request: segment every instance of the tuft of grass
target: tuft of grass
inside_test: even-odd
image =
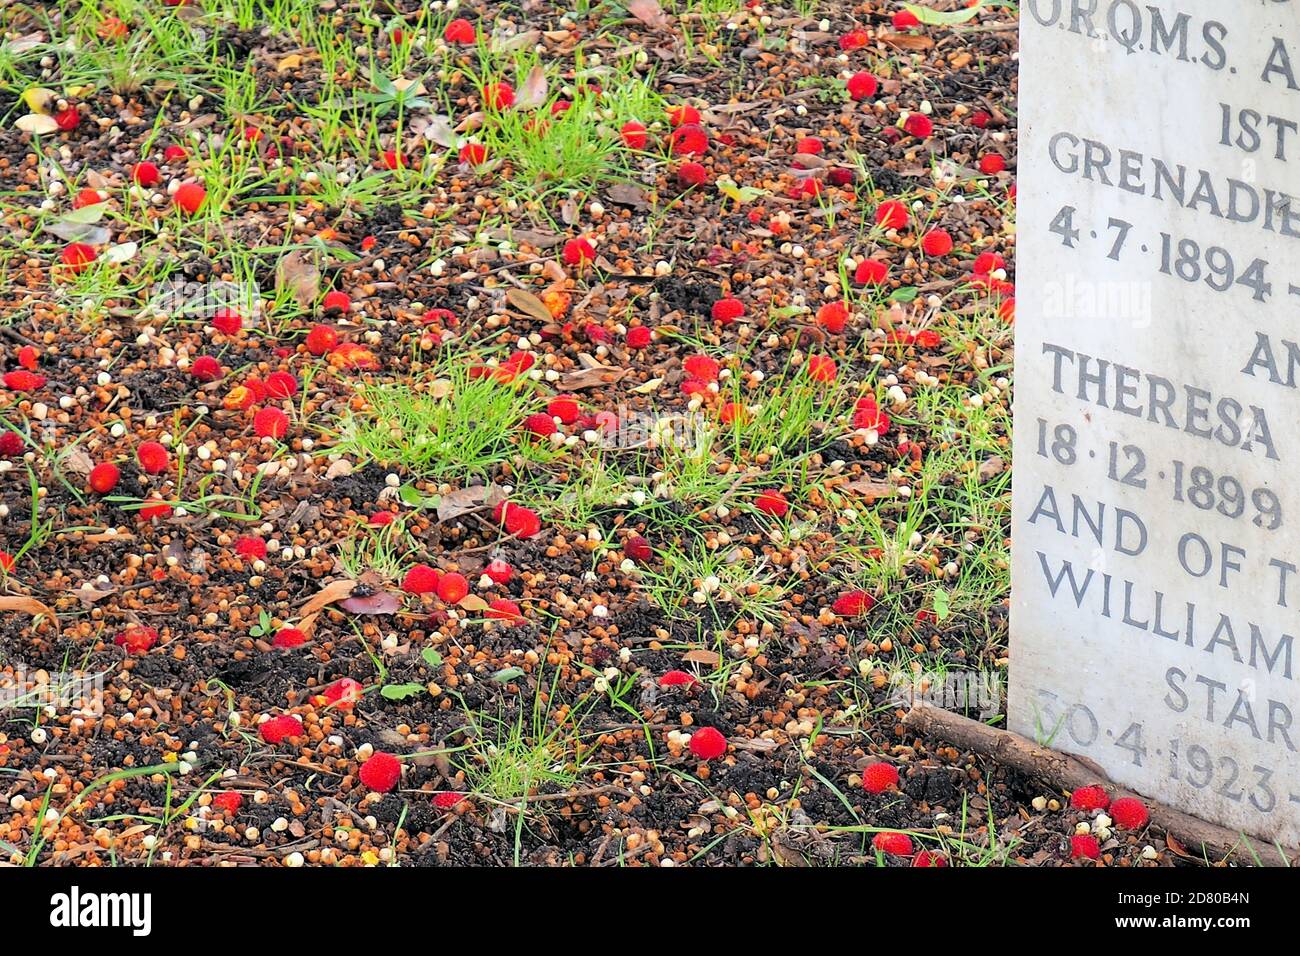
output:
[[[520,424],[529,413],[538,409],[538,400],[526,384],[504,384],[490,376],[472,377],[470,365],[463,361],[445,361],[422,379],[399,385],[363,383],[357,386],[360,409],[346,411],[337,421],[337,441],[330,451],[400,470],[413,477],[458,481],[486,477],[517,455],[540,460],[549,457],[549,448],[520,438]]]

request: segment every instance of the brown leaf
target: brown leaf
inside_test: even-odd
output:
[[[489,606],[488,602],[480,596],[472,594],[468,594],[458,602],[458,606],[466,611],[475,612],[481,612],[487,610]]]
[[[721,657],[717,652],[705,649],[695,649],[684,654],[682,659],[687,662],[692,663],[698,663],[707,666],[717,666],[721,661]]]
[[[577,390],[615,383],[630,372],[630,369],[598,364],[593,366],[561,374],[559,384],[562,390],[570,391]]]
[[[652,29],[665,29],[669,27],[669,22],[658,0],[628,0],[626,5],[628,13]]]
[[[545,104],[548,90],[548,82],[544,68],[539,63],[530,70],[521,86],[515,101],[516,108],[522,110],[534,110]]]
[[[608,199],[617,204],[631,207],[639,210],[643,210],[649,207],[645,192],[642,188],[630,183],[616,183],[607,189],[606,194]]]
[[[282,258],[276,266],[276,290],[289,290],[302,309],[308,309],[313,306],[320,292],[320,272],[314,263],[308,260],[303,250],[294,250]]]
[[[366,595],[344,598],[338,602],[338,606],[349,613],[361,615],[384,615],[393,614],[401,608],[402,604],[401,599],[386,591],[377,591]]]
[[[918,51],[928,50],[934,46],[935,41],[928,36],[921,34],[885,34],[879,38],[882,43],[902,49]]]
[[[844,490],[861,495],[870,501],[882,497],[888,497],[896,494],[896,487],[887,482],[879,482],[868,479],[861,479],[845,483]]]
[[[339,579],[327,585],[307,602],[300,610],[300,618],[299,629],[310,635],[316,618],[321,611],[329,605],[347,598],[357,586],[358,582],[350,579]]]
[[[978,476],[981,481],[986,481],[1003,473],[1006,469],[1006,461],[1000,456],[995,456],[990,457],[982,462],[978,469]]]
[[[510,289],[506,294],[507,301],[518,310],[542,322],[548,323],[553,321],[553,317],[550,311],[538,297],[524,289]]]
[[[440,522],[445,522],[465,514],[487,507],[493,506],[503,498],[499,488],[494,484],[485,486],[471,486],[453,491],[441,497],[437,507],[438,518]]]
[[[0,611],[14,611],[28,614],[35,617],[44,617],[51,621],[58,630],[58,619],[56,614],[50,607],[35,599],[27,596],[0,596]]]

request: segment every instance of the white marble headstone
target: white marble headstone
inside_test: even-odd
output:
[[[1147,796],[1254,837],[1300,845],[1300,667],[1294,635],[1300,632],[1300,199],[1300,110],[1300,0],[1022,0],[1020,53],[1014,508],[1009,724],[1013,731],[1098,762],[1113,779]]]

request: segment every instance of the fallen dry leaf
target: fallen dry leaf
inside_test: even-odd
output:
[[[721,657],[717,652],[705,649],[695,649],[684,654],[682,659],[687,662],[694,663],[698,663],[707,666],[717,666],[721,661]]]
[[[320,293],[320,272],[314,263],[308,260],[304,250],[294,250],[280,260],[276,268],[276,286],[279,291],[290,291],[301,308],[307,309],[313,306]]]
[[[51,621],[58,630],[58,619],[56,613],[48,606],[33,598],[25,596],[0,596],[0,611],[12,611],[28,614],[35,617],[44,617]]]
[[[902,49],[921,51],[927,50],[933,47],[935,41],[928,36],[921,34],[885,34],[879,38],[882,43]]]
[[[666,29],[669,25],[669,21],[663,10],[659,0],[628,0],[626,5],[628,13],[652,29]]]
[[[631,369],[598,364],[593,366],[560,374],[559,384],[562,390],[579,390],[614,383],[631,372]]]
[[[506,294],[507,301],[517,309],[540,321],[550,323],[553,319],[551,312],[537,296],[523,289],[510,289]]]

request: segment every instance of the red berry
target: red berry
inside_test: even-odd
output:
[[[565,264],[572,266],[578,266],[594,260],[595,256],[595,249],[586,238],[575,238],[567,241],[563,246],[562,257]]]
[[[881,203],[877,208],[875,214],[875,223],[883,228],[897,230],[905,228],[909,221],[909,215],[907,207],[901,202],[893,200]]]
[[[406,164],[404,157],[395,150],[391,149],[384,152],[382,158],[382,163],[385,168],[389,170],[395,170],[399,168],[404,168]]]
[[[445,42],[457,44],[466,45],[475,43],[477,38],[475,28],[469,20],[462,18],[458,18],[450,21],[444,31]]]
[[[516,505],[506,505],[498,511],[497,521],[503,524],[508,534],[521,539],[528,539],[539,533],[541,529],[540,516],[531,509]]]
[[[903,125],[904,130],[919,139],[925,139],[933,134],[933,123],[927,115],[920,113],[913,113],[908,115]]]
[[[1128,829],[1139,829],[1145,826],[1149,820],[1149,813],[1142,801],[1133,797],[1122,797],[1115,800],[1110,806],[1108,811],[1114,822],[1121,827]]]
[[[934,229],[924,235],[921,242],[922,248],[927,256],[936,257],[948,254],[953,249],[953,241],[951,235],[944,229]]]
[[[714,302],[711,308],[711,316],[714,321],[726,324],[733,322],[745,314],[744,304],[738,299],[730,297],[724,297]]]
[[[236,554],[245,559],[258,560],[265,559],[267,555],[267,545],[262,538],[247,536],[241,538],[236,542],[234,550]]]
[[[190,371],[194,378],[206,383],[219,379],[222,375],[222,368],[218,360],[211,356],[204,355],[195,359],[191,365]]]
[[[491,580],[498,585],[502,585],[508,582],[512,577],[514,572],[510,564],[499,558],[490,562],[484,569],[484,574]]]
[[[717,381],[720,371],[720,364],[710,357],[702,355],[694,355],[687,358],[683,363],[683,368],[687,375],[693,378],[706,383]]]
[[[145,161],[135,165],[131,174],[134,182],[143,187],[154,187],[161,181],[161,175],[159,169],[154,163]]]
[[[1074,809],[1089,812],[1096,810],[1104,810],[1110,805],[1110,799],[1104,788],[1098,785],[1079,787],[1071,795],[1070,803]]]
[[[436,590],[439,597],[444,603],[451,604],[457,603],[469,594],[469,585],[465,576],[457,572],[450,572],[441,576],[437,584]]]
[[[446,811],[452,809],[465,799],[465,795],[461,793],[446,791],[435,795],[433,799],[433,805],[438,809]]]
[[[165,447],[157,442],[149,441],[141,444],[137,450],[137,458],[140,466],[146,473],[155,474],[162,472],[169,466],[169,455]]]
[[[850,315],[848,307],[842,302],[830,302],[820,307],[817,314],[817,320],[819,324],[833,334],[840,334],[846,326]]]
[[[523,426],[526,431],[535,437],[544,438],[556,433],[558,429],[552,417],[544,413],[535,413],[527,417],[523,422]]]
[[[785,495],[778,490],[766,490],[759,493],[755,501],[757,509],[767,515],[778,518],[784,517],[788,513],[789,505]]]
[[[659,683],[661,687],[688,686],[692,684],[696,681],[695,677],[689,673],[681,670],[670,670],[661,676]]]
[[[101,195],[99,191],[91,188],[83,188],[77,193],[72,202],[73,209],[80,209],[89,206],[96,205],[105,201],[105,197]]]
[[[197,183],[185,183],[180,186],[173,195],[174,204],[188,214],[193,215],[199,211],[206,199],[206,191],[203,186]]]
[[[834,382],[837,375],[837,364],[827,356],[813,355],[809,357],[807,365],[809,377],[815,381],[827,384]]]
[[[482,164],[486,161],[487,155],[487,151],[484,145],[476,143],[467,143],[459,149],[458,158],[460,163],[471,166],[477,166]]]
[[[139,520],[143,522],[151,521],[156,518],[160,519],[170,517],[174,510],[171,504],[155,498],[149,498],[138,511]]]
[[[798,140],[796,144],[796,153],[807,155],[818,155],[822,153],[824,149],[824,144],[818,137],[805,137]]]
[[[298,392],[298,384],[296,379],[291,373],[284,371],[276,371],[267,376],[265,382],[268,396],[275,399],[287,399],[293,397]]]
[[[567,395],[557,397],[549,402],[547,406],[548,415],[558,418],[563,424],[571,425],[576,422],[580,414],[579,404],[576,398]]]
[[[847,52],[863,48],[870,44],[870,36],[866,31],[858,29],[849,32],[841,36],[838,42],[841,50]]]
[[[872,844],[874,848],[887,855],[910,856],[913,851],[912,841],[908,835],[897,832],[883,832],[877,834],[873,837]]]
[[[726,737],[716,729],[711,727],[703,727],[690,736],[689,749],[698,759],[707,761],[720,757],[726,752],[727,746]]]
[[[406,572],[401,583],[401,589],[407,593],[418,595],[437,592],[441,575],[436,569],[426,564],[421,563],[413,566]]]
[[[114,639],[114,644],[122,647],[130,654],[142,654],[147,652],[157,641],[159,637],[158,631],[152,627],[140,626],[133,626],[119,633]]]
[[[261,438],[283,439],[287,433],[289,424],[288,417],[281,409],[273,407],[266,407],[256,413],[253,424],[255,434]]]
[[[506,599],[498,599],[491,602],[485,613],[486,617],[512,625],[522,623],[525,619],[518,605],[513,601]]]
[[[1002,155],[995,153],[989,153],[980,158],[979,165],[980,171],[987,175],[995,175],[1003,171],[1006,167],[1006,161]]]
[[[865,259],[857,267],[854,274],[854,279],[858,284],[867,285],[880,285],[886,280],[888,273],[888,265],[878,260],[872,259]]]
[[[94,466],[88,476],[88,482],[90,489],[99,494],[107,494],[115,488],[120,478],[120,469],[114,464],[110,462],[103,462]]]
[[[212,326],[226,336],[235,336],[242,327],[242,316],[238,311],[227,308],[223,308],[216,311],[212,317],[211,322]]]
[[[23,392],[39,390],[47,383],[47,377],[22,369],[6,373],[3,378],[4,386],[13,391]]]
[[[336,310],[344,312],[348,312],[351,307],[351,300],[347,293],[338,290],[334,290],[327,293],[322,300],[322,309],[327,312]]]
[[[307,349],[312,355],[321,356],[326,354],[336,347],[338,343],[338,334],[332,327],[325,325],[316,325],[310,331],[305,342]]]
[[[362,784],[368,789],[374,792],[385,793],[393,789],[400,780],[401,772],[400,762],[394,755],[383,752],[375,752],[361,767],[358,775]]]
[[[164,161],[168,164],[185,161],[188,157],[188,153],[186,149],[178,145],[169,145],[164,151]]]
[[[709,142],[708,135],[702,127],[694,123],[679,126],[669,137],[671,151],[675,155],[702,155],[708,150]]]
[[[652,338],[652,333],[651,329],[645,326],[636,326],[629,329],[626,335],[626,343],[629,348],[636,349],[642,349],[647,347],[651,344]]]
[[[290,715],[280,715],[263,722],[259,728],[260,734],[267,743],[278,744],[290,737],[300,737],[304,735],[304,726],[298,717]]]
[[[855,589],[844,593],[832,604],[832,611],[839,616],[857,616],[865,613],[871,609],[875,602],[874,597],[859,589]]]
[[[877,78],[869,72],[863,71],[855,74],[847,81],[847,90],[851,98],[857,102],[874,96],[878,90],[879,84]]]
[[[287,627],[278,630],[273,639],[273,646],[280,648],[294,648],[303,645],[308,639],[306,633],[296,627]]]
[[[97,259],[97,253],[93,246],[79,242],[71,242],[63,249],[60,257],[63,264],[74,272],[81,272]]]
[[[898,30],[904,30],[919,26],[920,22],[917,16],[910,11],[904,10],[893,14],[892,21],[893,27]]]
[[[944,855],[926,850],[919,850],[913,858],[912,867],[917,868],[929,867],[938,868],[948,867],[948,859]]]
[[[243,797],[240,793],[233,791],[224,791],[212,797],[211,805],[222,812],[228,817],[233,817],[237,814],[243,803]]]
[[[694,162],[684,162],[676,169],[676,175],[680,183],[688,188],[700,187],[706,184],[709,178],[707,169],[701,164]]]
[[[67,108],[55,114],[54,118],[60,130],[67,132],[76,128],[80,122],[80,113],[76,106],[68,106]]]
[[[0,432],[0,456],[9,457],[16,456],[23,452],[25,443],[22,437],[17,431],[8,431]]]
[[[629,121],[621,127],[620,132],[624,145],[631,149],[644,149],[648,141],[647,129],[644,125],[635,121]]]
[[[997,270],[1004,268],[1005,262],[1002,256],[995,252],[984,252],[977,256],[972,267],[972,272],[976,275],[988,275]]]
[[[623,550],[625,556],[639,563],[649,562],[653,557],[653,549],[649,541],[641,535],[633,535],[624,541]]]
[[[515,101],[515,94],[512,86],[504,82],[495,82],[486,85],[482,91],[482,100],[485,107],[492,110],[503,110],[513,105]]]
[[[1101,854],[1100,846],[1096,838],[1090,834],[1077,834],[1071,837],[1071,857],[1095,860],[1099,859]]]
[[[873,794],[880,794],[899,784],[900,777],[897,769],[894,765],[883,762],[876,762],[866,767],[862,773],[863,788]]]
[[[328,703],[341,710],[348,710],[363,697],[364,689],[360,683],[350,677],[343,677],[326,687],[322,695]]]
[[[669,107],[666,112],[670,123],[673,127],[679,127],[688,124],[699,124],[701,116],[698,110],[690,105],[683,104]]]
[[[852,421],[854,429],[875,430],[878,437],[887,434],[891,424],[891,419],[878,406],[874,397],[869,396],[858,400]]]

